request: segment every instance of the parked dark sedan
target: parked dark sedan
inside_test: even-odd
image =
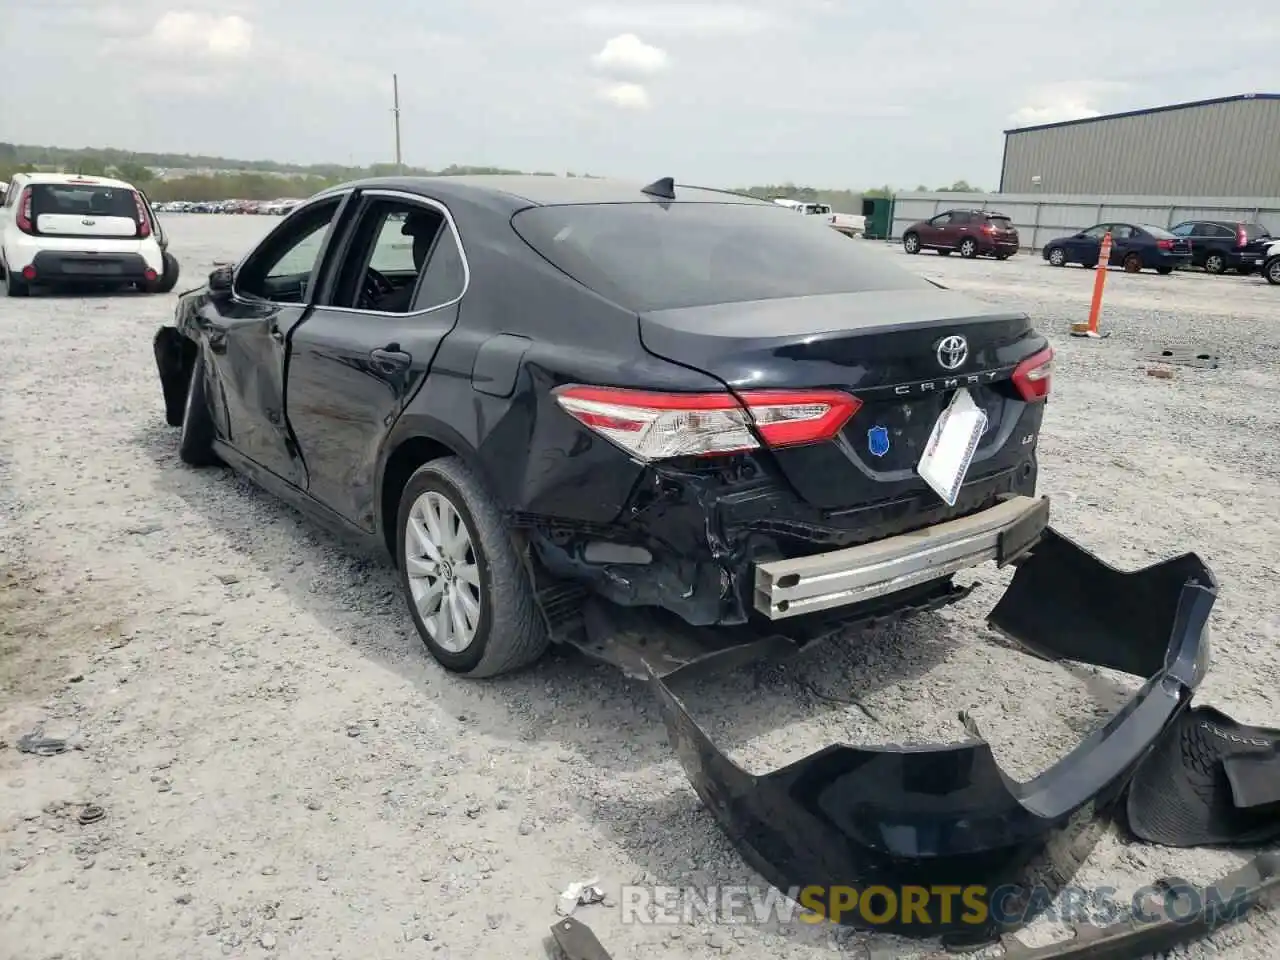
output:
[[[1155,225],[1112,222],[1096,225],[1072,235],[1051,241],[1043,247],[1042,255],[1051,265],[1061,267],[1073,262],[1088,268],[1096,267],[1099,259],[1102,239],[1109,231],[1113,239],[1109,261],[1110,266],[1122,266],[1128,273],[1150,268],[1161,274],[1170,274],[1176,268],[1190,265],[1192,255],[1190,243],[1184,238],[1178,237],[1166,229]]]
[[[984,255],[1005,260],[1019,251],[1019,234],[1008,216],[994,211],[958,209],[943,212],[927,220],[920,221],[907,228],[903,234],[903,248],[909,254],[916,254],[924,250],[935,250],[941,255],[948,255],[954,251],[969,259]]]
[[[428,649],[448,670],[488,677],[533,661],[551,637],[601,655],[672,631],[625,620],[631,610],[663,617],[687,637],[764,623],[771,636],[933,608],[963,596],[953,572],[1027,550],[1047,524],[1048,500],[1034,498],[1037,441],[1053,352],[1025,314],[972,303],[771,202],[659,181],[647,188],[585,177],[380,178],[333,188],[298,206],[238,266],[215,269],[206,287],[186,294],[154,342],[169,423],[180,427],[179,456],[191,465],[225,462],[340,531],[377,543],[395,558],[413,619]],[[969,452],[948,481],[921,478],[932,435],[953,423],[965,432],[946,447]]]
[[[1189,241],[1192,248],[1192,265],[1204,268],[1207,273],[1220,274],[1233,269],[1240,275],[1250,275],[1257,269],[1256,260],[1263,258],[1272,239],[1267,228],[1260,224],[1246,221],[1214,221],[1196,220],[1183,222],[1170,228],[1170,232]]]

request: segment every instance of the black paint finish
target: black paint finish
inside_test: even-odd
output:
[[[874,540],[989,506],[1003,493],[1034,493],[1041,404],[1023,404],[1008,380],[1014,365],[1046,345],[1023,314],[992,311],[920,280],[918,289],[762,302],[637,315],[592,292],[541,258],[510,226],[515,213],[539,203],[767,203],[724,193],[677,186],[675,202],[609,181],[526,177],[383,178],[337,187],[301,205],[235,268],[235,281],[190,292],[179,301],[174,327],[207,357],[219,444],[294,504],[359,539],[385,545],[403,480],[430,455],[455,454],[471,464],[513,525],[529,531],[536,558],[554,573],[583,583],[620,602],[658,604],[696,624],[741,623],[748,617],[751,563]],[[568,382],[686,393],[770,387],[838,387],[859,396],[864,407],[835,441],[779,451],[644,465],[580,425],[556,405],[551,390]],[[362,209],[372,190],[447,211],[465,258],[468,282],[460,300],[437,310],[398,316],[336,307],[333,293]],[[942,380],[934,394],[920,385],[942,373],[933,359],[939,338],[959,331],[970,337],[971,355],[960,373],[984,376],[979,395],[992,420],[957,508],[945,508],[910,469],[949,389]],[[325,223],[314,274],[256,277],[271,301],[243,293],[265,256],[306,224]],[[590,540],[645,547],[653,562],[621,565],[584,559]],[[878,460],[868,452],[867,431],[880,425],[890,432],[892,455]],[[169,395],[185,393],[188,359],[160,371]],[[849,244],[850,257],[872,256]],[[917,284],[907,275],[895,288]]]

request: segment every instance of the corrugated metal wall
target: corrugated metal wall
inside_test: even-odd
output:
[[[1001,191],[1008,193],[1028,193],[1036,190],[1056,194],[1181,195],[1191,197],[1280,196],[1280,100],[1255,98],[1009,133],[1007,139]],[[1042,179],[1038,186],[1031,181],[1037,174]]]
[[[1150,196],[1089,196],[1022,194],[904,193],[895,196],[891,237],[898,241],[908,226],[949,209],[989,209],[1009,216],[1018,230],[1022,247],[1039,250],[1049,240],[1104,222],[1135,222],[1167,227],[1188,219],[1241,220],[1262,223],[1275,236],[1280,236],[1280,195],[1267,198],[1201,198]]]

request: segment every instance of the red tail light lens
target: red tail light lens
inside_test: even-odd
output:
[[[1243,248],[1248,244],[1248,236],[1245,229],[1242,225],[1237,228],[1237,246]]]
[[[23,189],[17,204],[16,225],[20,231],[29,234],[35,233],[32,218],[32,188],[28,186]]]
[[[1172,250],[1174,241],[1168,239],[1159,239],[1157,242],[1157,247],[1162,250]]]
[[[136,206],[138,227],[137,230],[137,237],[142,238],[146,238],[150,236],[152,231],[150,220],[145,204],[141,196],[135,192],[134,197]]]
[[[741,394],[741,401],[730,393],[671,394],[602,387],[570,386],[555,390],[557,404],[576,420],[640,460],[649,461],[681,456],[704,456],[758,449],[757,433],[767,446],[777,448],[824,441],[833,438],[861,406],[860,400],[840,391],[757,391]]]
[[[1052,364],[1054,354],[1052,348],[1046,348],[1023,361],[1015,369],[1011,378],[1022,400],[1029,403],[1045,400],[1050,392]]]

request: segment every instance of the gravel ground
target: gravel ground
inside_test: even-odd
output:
[[[35,726],[71,738],[76,750],[46,759],[0,749],[0,956],[26,959],[238,956],[499,958],[540,956],[560,889],[597,875],[608,893],[631,881],[682,884],[757,882],[699,805],[673,757],[648,692],[609,670],[560,653],[515,678],[476,683],[449,678],[420,649],[388,565],[354,553],[228,471],[184,469],[163,413],[149,344],[175,298],[119,295],[0,301],[0,738],[9,743]],[[1036,255],[1003,263],[904,255],[895,247],[851,240],[985,301],[1026,307],[1054,341],[1060,357],[1042,440],[1042,490],[1054,497],[1056,525],[1116,564],[1129,567],[1195,548],[1220,575],[1214,662],[1201,699],[1248,723],[1276,722],[1279,684],[1280,390],[1277,291],[1258,279],[1112,274],[1103,322],[1113,337],[1094,343],[1064,336],[1087,312],[1093,272],[1049,269]],[[970,709],[1010,773],[1023,778],[1053,763],[1114,706],[1125,681],[1101,672],[1043,664],[1002,645],[982,625],[1003,578],[983,570],[981,587],[962,607],[812,648],[786,663],[751,668],[700,691],[698,716],[746,766],[763,771],[831,742],[946,741],[959,737],[958,710]],[[617,958],[812,957],[908,947],[815,927],[623,926],[617,908],[598,904],[580,911]],[[1163,872],[1206,881],[1242,858],[1223,853],[1131,847],[1105,836],[1076,880],[1128,890]],[[237,256],[274,221],[263,217],[167,217],[189,287],[219,259]],[[1275,921],[1264,915],[1178,954],[1252,960],[1274,954]],[[1137,356],[1151,345],[1204,345],[1221,354],[1221,368],[1151,378]],[[102,806],[105,819],[83,827],[74,816],[85,802]]]

